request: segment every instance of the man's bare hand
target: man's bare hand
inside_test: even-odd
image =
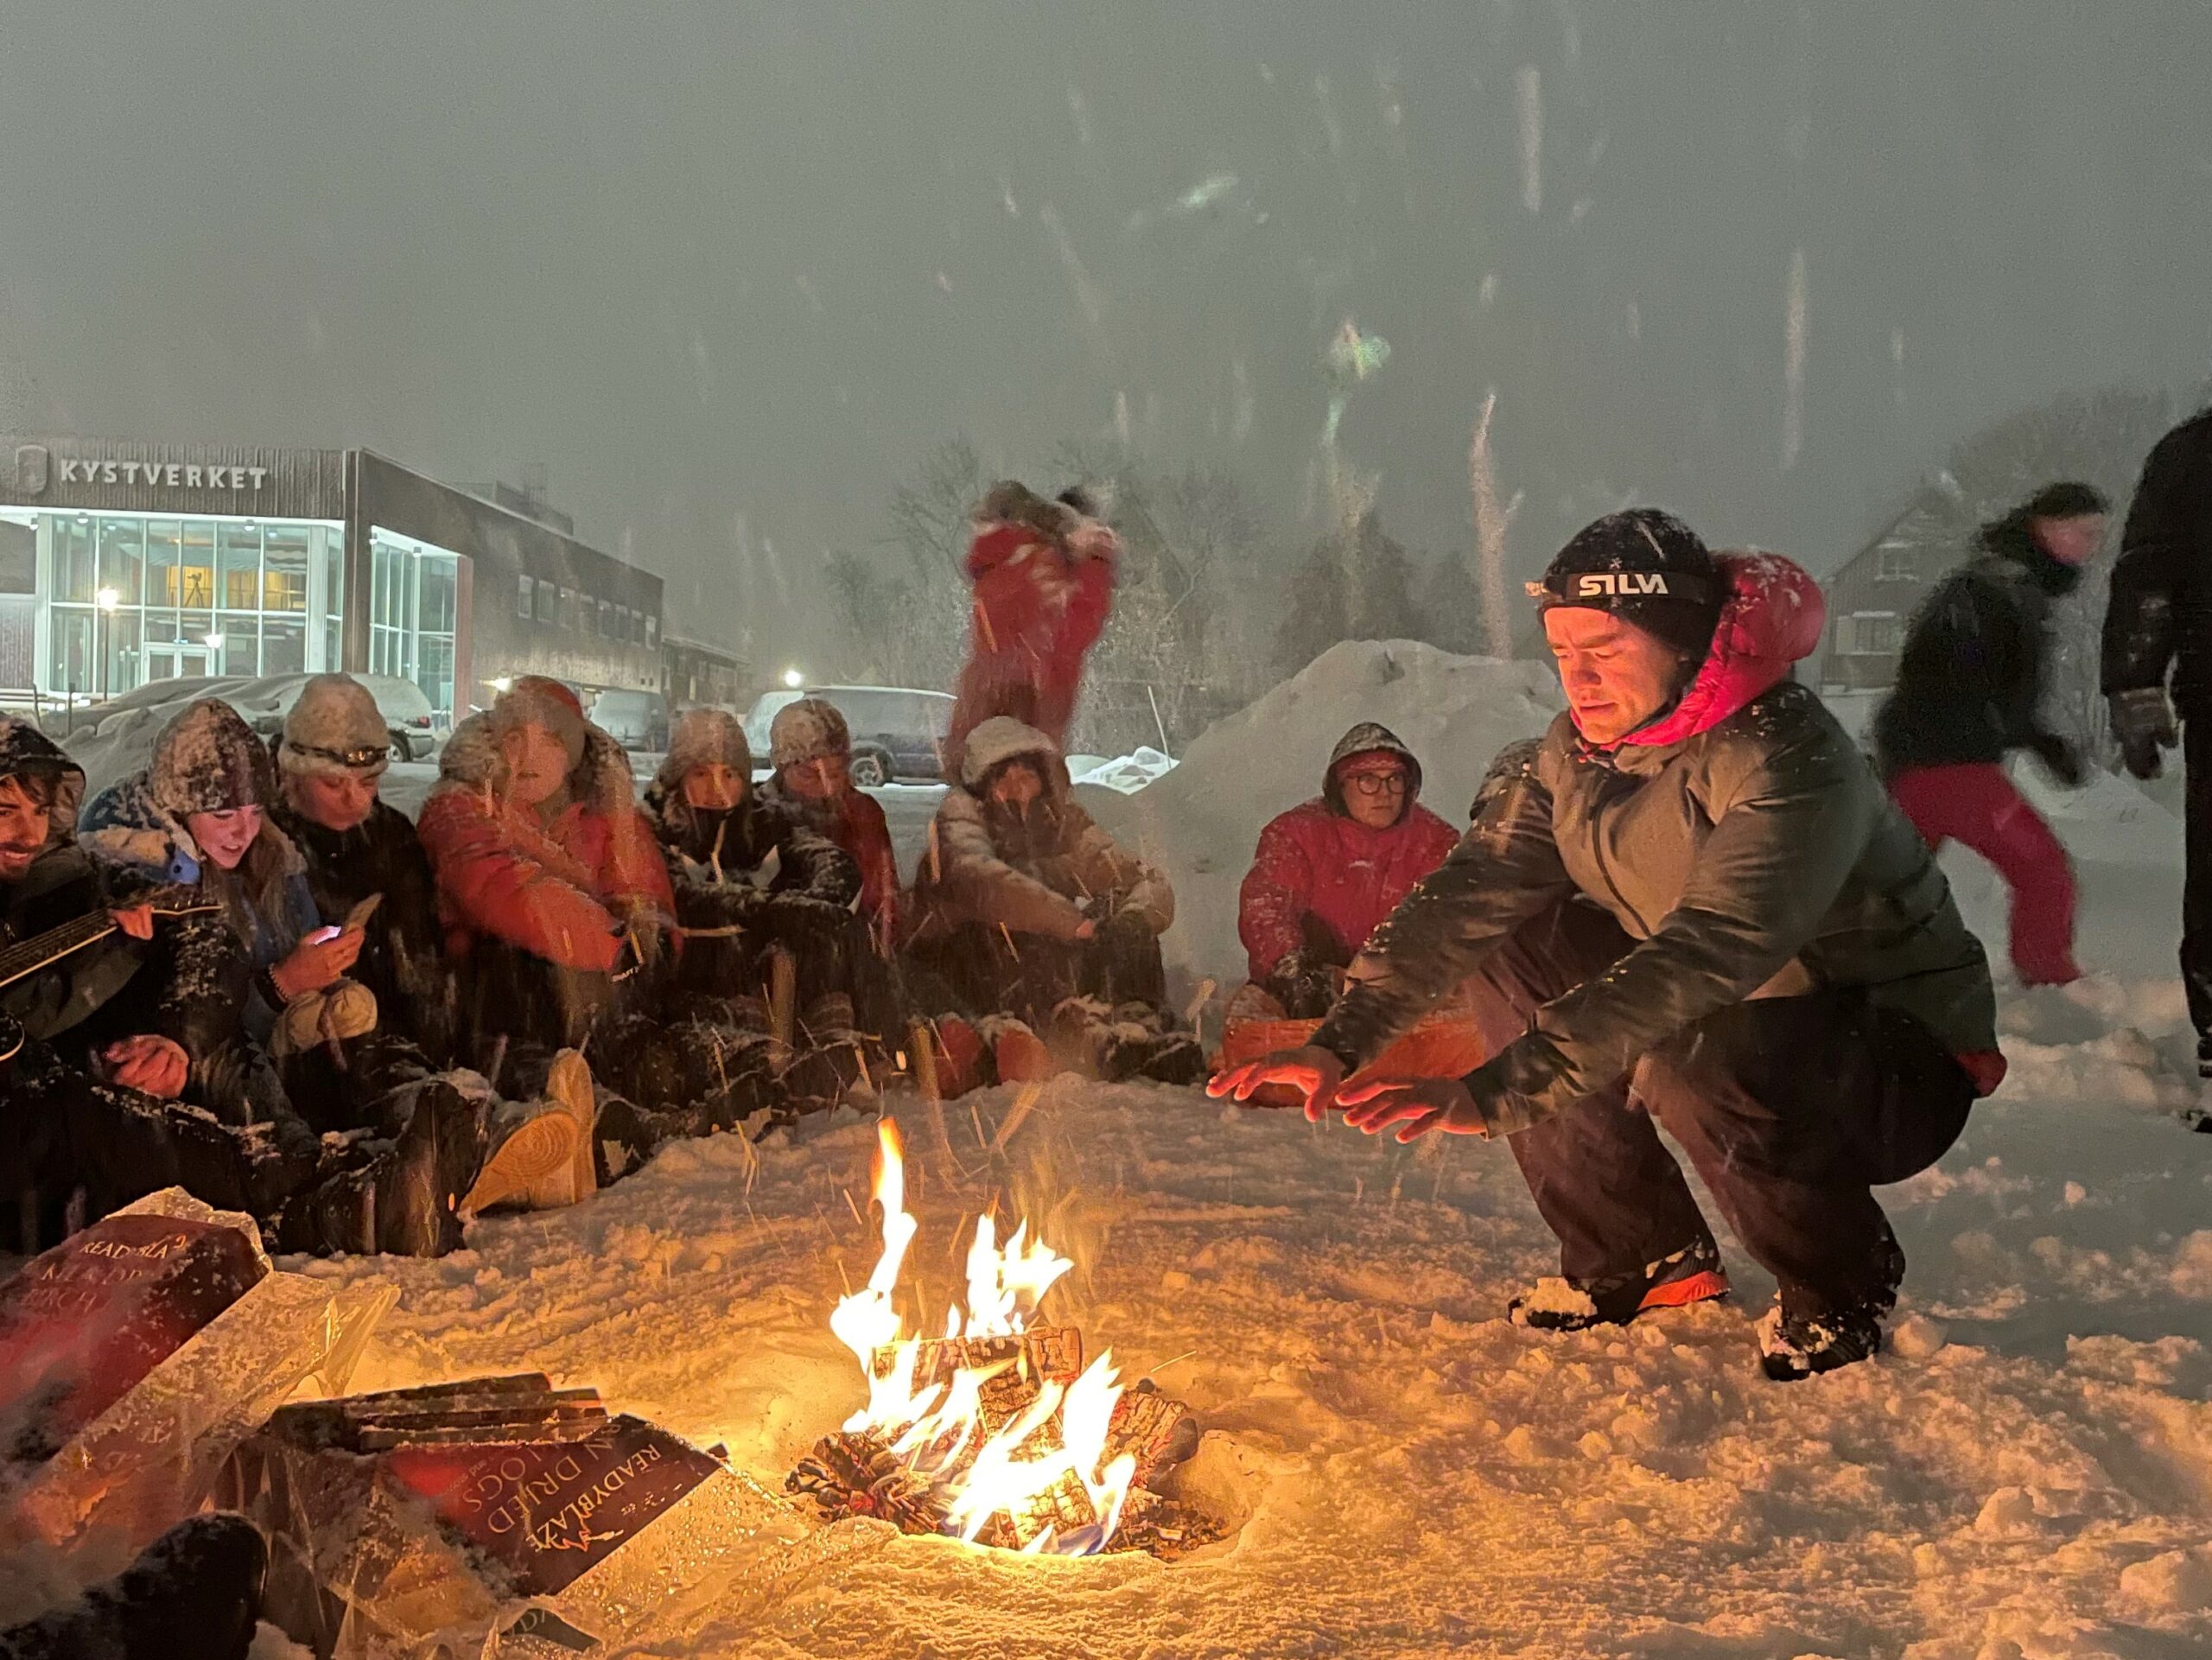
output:
[[[174,1100],[182,1092],[189,1073],[189,1059],[182,1047],[165,1037],[141,1034],[111,1043],[102,1052],[111,1082],[162,1100]]]
[[[1208,1082],[1207,1095],[1213,1099],[1230,1098],[1246,1104],[1255,1092],[1266,1085],[1278,1084],[1298,1090],[1306,1097],[1305,1113],[1309,1122],[1320,1123],[1332,1107],[1338,1104],[1338,1093],[1344,1077],[1343,1063],[1333,1053],[1313,1045],[1274,1053],[1255,1061],[1224,1071]]]
[[[124,933],[131,938],[142,941],[151,940],[154,930],[154,913],[150,904],[140,904],[124,907],[111,909],[109,913],[111,919]]]
[[[1344,1090],[1339,1097],[1347,1124],[1372,1135],[1396,1124],[1395,1141],[1408,1144],[1432,1130],[1487,1135],[1490,1129],[1465,1084],[1459,1078],[1433,1078],[1415,1081],[1363,1083]]]

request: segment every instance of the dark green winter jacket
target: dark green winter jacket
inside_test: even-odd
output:
[[[1443,866],[1414,890],[1351,968],[1351,989],[1313,1040],[1355,1068],[1378,1055],[1523,921],[1577,894],[1610,911],[1636,943],[1610,970],[1544,1007],[1528,1032],[1484,1068],[1485,1116],[1503,1097],[1494,1129],[1521,1129],[1622,1078],[1642,1056],[1714,1012],[1747,999],[1849,988],[1917,1018],[1955,1055],[1994,1054],[1994,997],[1983,948],[1961,919],[1931,853],[1891,801],[1870,765],[1813,692],[1785,680],[1703,726],[1692,703],[1728,677],[1726,664],[1711,664],[1671,717],[1645,732],[1657,741],[1592,750],[1565,713],[1486,787],[1473,825]]]

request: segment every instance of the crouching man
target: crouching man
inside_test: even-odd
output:
[[[1320,795],[1278,816],[1264,828],[1240,891],[1238,929],[1248,955],[1251,983],[1274,1001],[1281,1015],[1300,1020],[1324,1017],[1334,1002],[1341,976],[1370,935],[1420,880],[1439,866],[1458,842],[1458,832],[1419,803],[1422,770],[1409,749],[1384,726],[1364,722],[1346,731],[1328,760]]]
[[[971,1017],[995,1052],[1001,1081],[1036,1075],[1048,1066],[1037,1045],[1051,1049],[1053,1061],[1110,1078],[1141,1075],[1166,1082],[1194,1082],[1204,1068],[1197,1042],[1166,1014],[1160,935],[1173,921],[1173,897],[1164,875],[1119,845],[1073,800],[1065,764],[1051,738],[1009,717],[995,716],[976,726],[964,747],[960,787],[949,791],[933,824],[914,893],[909,985],[919,999]]]
[[[1725,1292],[1714,1239],[1653,1121],[1683,1147],[1745,1248],[1779,1282],[1778,1301],[1759,1326],[1764,1370],[1777,1380],[1818,1373],[1877,1353],[1904,1263],[1872,1188],[1924,1169],[1955,1141],[1973,1101],[2002,1078],[1988,966],[1926,847],[1817,696],[1786,677],[1821,639],[1823,602],[1809,576],[1774,555],[1715,555],[1671,515],[1641,509],[1601,519],[1573,538],[1533,588],[1570,708],[1491,785],[1470,835],[1382,926],[1351,970],[1351,988],[1309,1046],[1223,1074],[1211,1091],[1243,1098],[1271,1081],[1304,1091],[1310,1116],[1340,1107],[1354,1126],[1409,1140],[1430,1129],[1510,1138],[1541,1213],[1562,1242],[1562,1276],[1515,1303],[1514,1318],[1531,1326],[1576,1329]],[[1468,975],[1492,1059],[1465,1078],[1396,1085],[1344,1081]]]

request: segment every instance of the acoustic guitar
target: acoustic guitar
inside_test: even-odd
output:
[[[106,910],[88,913],[26,940],[0,947],[0,990],[118,932],[119,925]],[[221,907],[188,887],[166,887],[150,891],[128,909],[143,904],[158,917],[174,918],[216,912]],[[10,1061],[22,1047],[26,1036],[19,1022],[0,1012],[0,1065]]]

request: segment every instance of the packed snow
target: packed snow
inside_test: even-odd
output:
[[[767,1604],[734,1584],[659,1653],[745,1656],[1548,1656],[2172,1660],[2212,1644],[2212,1148],[2171,1115],[2194,1092],[2187,1026],[2171,962],[2179,899],[2178,823],[2127,785],[2110,782],[2053,805],[2084,877],[2086,982],[2063,991],[2002,992],[2012,1078],[1937,1168],[1885,1193],[1912,1264],[1888,1353],[1874,1363],[1789,1386],[1758,1377],[1751,1327],[1772,1288],[1723,1235],[1738,1299],[1575,1336],[1531,1334],[1501,1318],[1507,1297],[1557,1265],[1506,1149],[1436,1137],[1412,1150],[1159,1086],[1055,1083],[1013,1129],[1011,1090],[950,1103],[949,1165],[925,1106],[903,1098],[923,1326],[938,1320],[978,1208],[1029,1215],[1078,1268],[1049,1303],[1122,1365],[1190,1402],[1214,1434],[1204,1477],[1214,1503],[1246,1521],[1235,1542],[1186,1561],[1023,1560],[851,1523],[819,1568]],[[753,1148],[731,1136],[685,1143],[576,1210],[472,1224],[466,1251],[441,1261],[288,1262],[316,1275],[390,1278],[403,1289],[355,1381],[363,1389],[535,1365],[728,1454],[770,1485],[863,1399],[860,1376],[826,1320],[878,1246],[867,1202],[871,1121],[850,1111]],[[1193,940],[1214,940],[1257,824],[1312,790],[1328,746],[1354,718],[1384,718],[1421,753],[1438,809],[1456,817],[1497,744],[1540,726],[1554,696],[1541,671],[1394,645],[1346,647],[1193,745],[1183,766],[1127,805],[1160,809]],[[2001,957],[2002,896],[1977,865],[1947,855],[1972,917]]]

